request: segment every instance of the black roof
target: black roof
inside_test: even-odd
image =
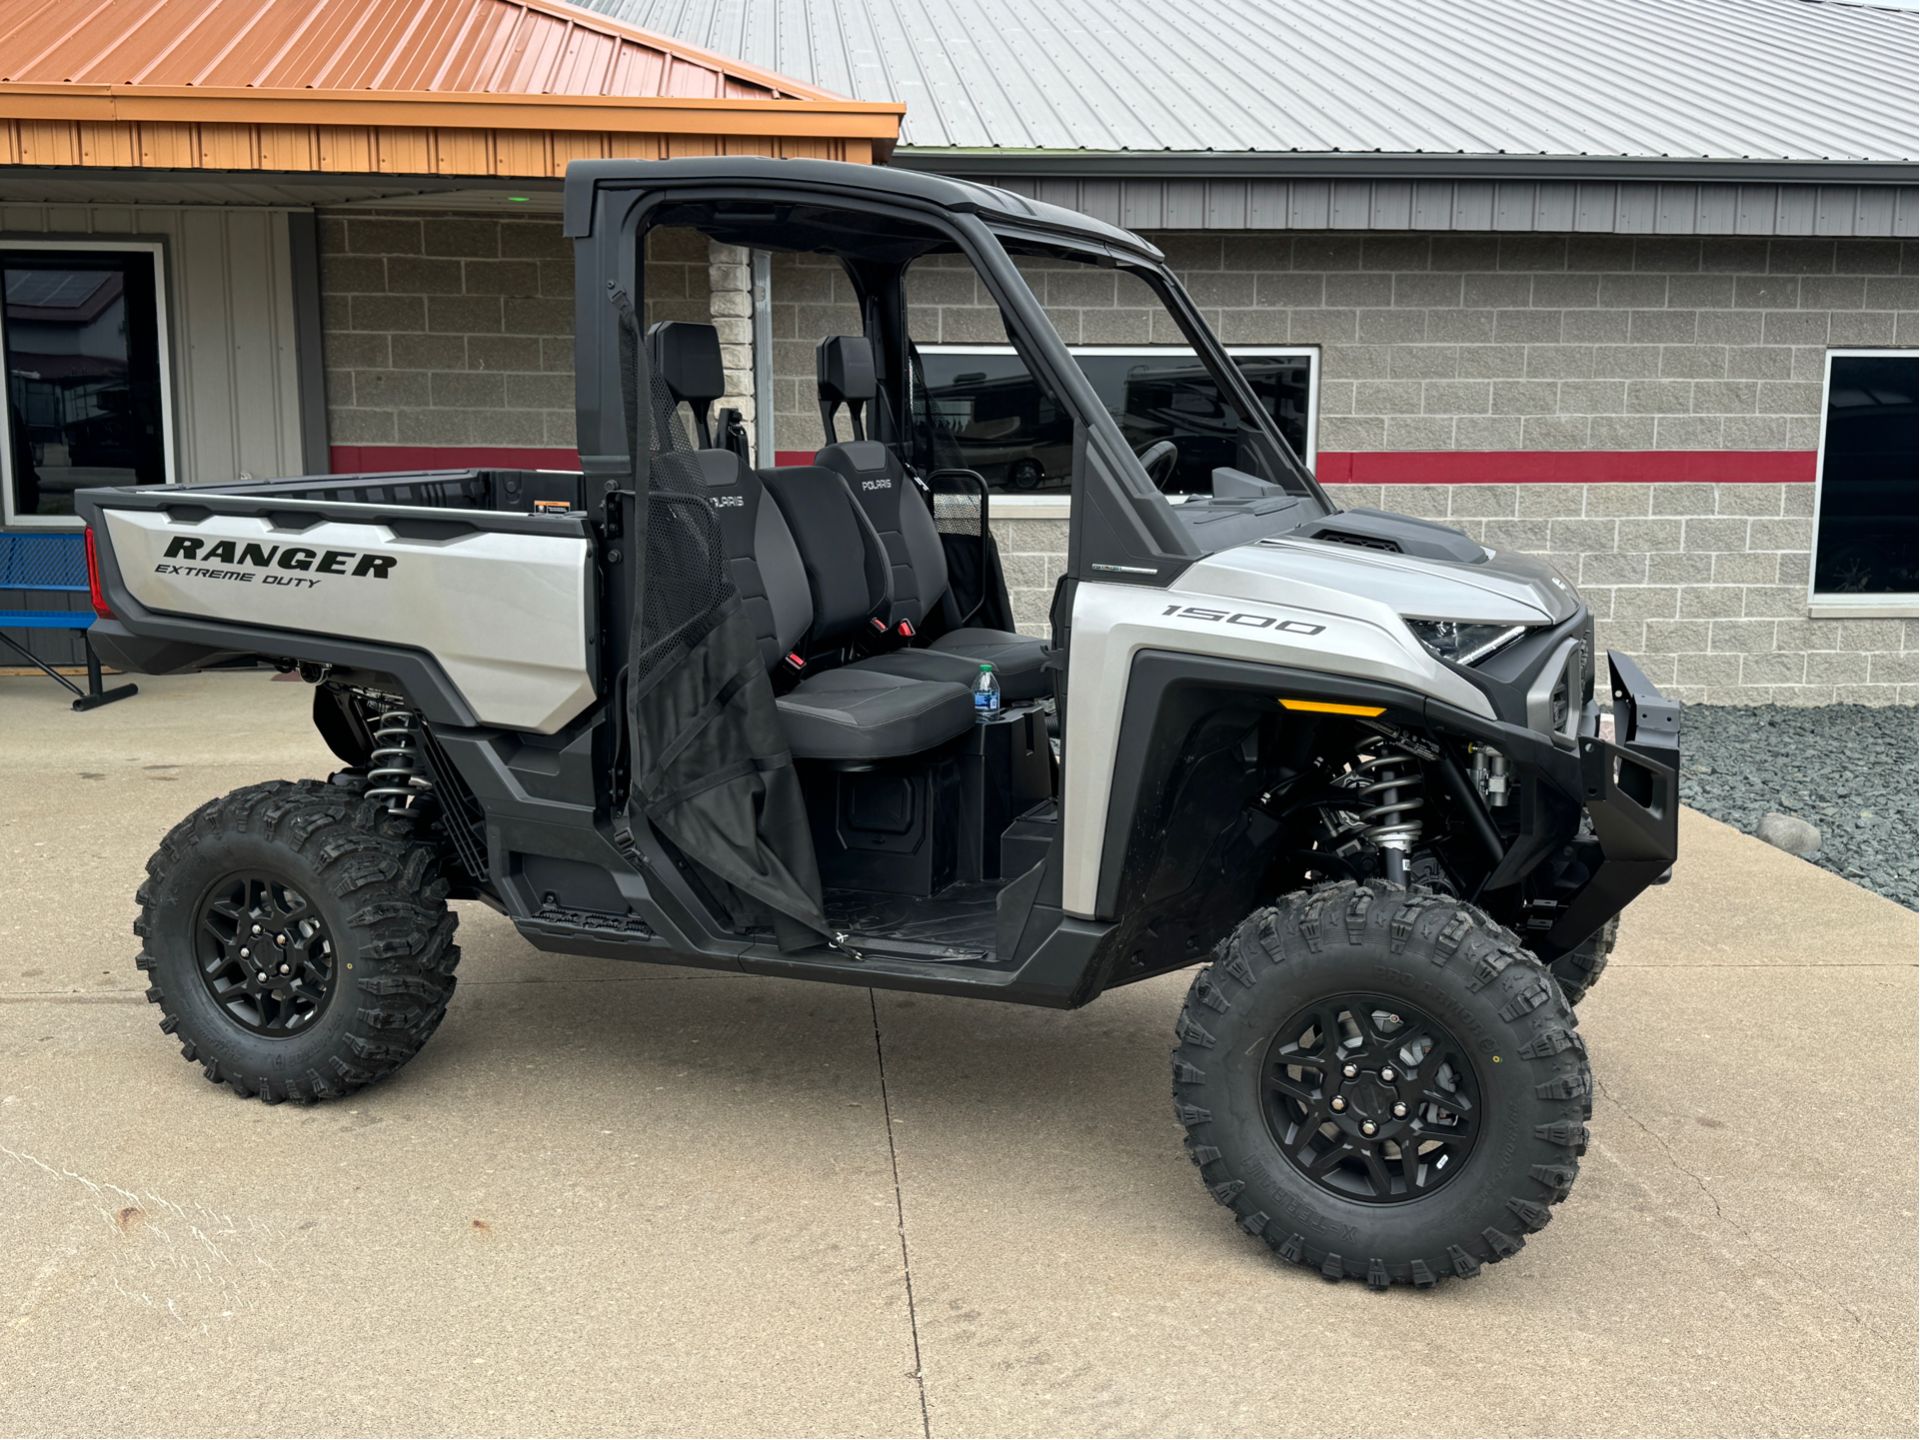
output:
[[[648,161],[634,160],[577,160],[567,167],[564,195],[565,234],[573,238],[591,233],[594,190],[598,187],[647,188],[738,185],[760,191],[790,187],[815,200],[866,195],[904,199],[989,220],[1070,235],[1159,259],[1162,252],[1139,235],[1074,211],[981,183],[877,165],[739,156]]]

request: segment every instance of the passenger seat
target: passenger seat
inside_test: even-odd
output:
[[[730,574],[769,670],[794,670],[799,648],[833,639],[848,643],[857,628],[835,613],[823,627],[802,555],[779,505],[770,501],[760,477],[731,449],[705,448],[663,453],[653,461],[655,487],[702,495],[713,505]],[[804,677],[776,702],[791,751],[798,758],[862,761],[907,756],[931,749],[967,732],[974,722],[972,697],[965,686],[850,667]],[[708,439],[707,414],[724,389],[717,331],[709,325],[664,321],[648,330],[649,369],[674,402],[689,404],[701,439]],[[825,635],[830,625],[843,628],[845,635]]]
[[[929,639],[920,633],[953,617],[945,549],[919,485],[888,446],[866,438],[863,411],[878,393],[870,343],[862,336],[834,336],[822,341],[816,351],[817,384],[827,443],[816,455],[816,463],[843,478],[880,540],[890,565],[893,602],[888,625],[897,635],[902,621],[908,626],[909,647],[882,657],[901,661],[900,672],[940,673],[935,656],[953,655],[971,664],[993,662],[1005,699],[1015,702],[1040,698],[1050,692],[1043,641],[1008,631],[972,626],[952,628]],[[853,440],[838,442],[833,414],[843,404],[847,408]]]

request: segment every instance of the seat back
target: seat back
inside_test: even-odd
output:
[[[785,467],[761,473],[797,544],[809,586],[814,618],[807,649],[807,658],[848,647],[865,633],[885,634],[892,603],[890,576],[882,544],[840,473],[818,465]]]
[[[707,414],[723,387],[717,331],[712,326],[665,321],[647,332],[648,358],[653,378],[672,404],[687,403],[703,443],[701,449],[665,451],[654,460],[655,488],[700,495],[714,508],[728,571],[770,670],[801,643],[814,624],[813,602],[799,550],[779,507],[769,499],[760,478],[734,450],[712,446]]]
[[[828,443],[816,454],[816,463],[842,476],[880,540],[890,566],[893,603],[890,619],[895,628],[903,621],[918,633],[949,590],[947,558],[938,528],[917,483],[893,451],[883,444],[867,438],[863,415],[878,393],[870,343],[862,336],[834,336],[822,341],[816,350],[816,369],[822,416]],[[846,406],[854,439],[839,442],[833,416],[841,405]]]

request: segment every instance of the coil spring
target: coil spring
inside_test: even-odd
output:
[[[1355,811],[1361,823],[1361,832],[1374,846],[1404,853],[1416,845],[1424,829],[1420,812],[1426,804],[1423,791],[1424,776],[1416,757],[1405,749],[1389,745],[1376,754],[1353,765],[1351,773],[1361,778],[1356,790],[1363,803]]]
[[[412,802],[430,792],[433,787],[420,758],[417,716],[409,709],[392,705],[377,712],[372,725],[373,746],[370,756],[368,797],[387,799],[387,814],[407,817],[411,812]]]

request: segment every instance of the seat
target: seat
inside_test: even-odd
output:
[[[885,599],[885,578],[875,542],[863,537],[853,504],[836,476],[822,472],[842,506],[842,528],[828,533],[818,576],[810,572],[781,504],[769,495],[768,485],[734,451],[705,445],[697,449],[668,448],[653,461],[656,487],[703,495],[715,509],[729,571],[770,671],[801,668],[814,654],[848,646],[870,609]],[[775,700],[790,747],[796,758],[865,761],[913,755],[964,734],[974,722],[971,694],[963,685],[846,667],[808,676]],[[647,340],[650,369],[670,405],[688,404],[700,439],[707,442],[709,408],[723,391],[717,331],[709,325],[665,321],[649,329]]]
[[[777,699],[779,711],[794,755],[808,758],[863,761],[910,755],[929,750],[966,733],[976,721],[971,692],[957,684],[913,679],[855,665],[822,672],[803,681],[795,690]]]
[[[886,619],[889,630],[909,640],[909,646],[865,663],[901,662],[893,667],[899,673],[943,678],[949,675],[970,685],[980,662],[993,662],[1005,699],[1016,702],[1041,698],[1049,692],[1045,642],[1009,631],[963,626],[951,598],[946,554],[938,530],[917,483],[890,448],[866,437],[863,411],[878,393],[870,344],[861,336],[833,336],[821,342],[815,356],[822,418],[828,442],[816,455],[816,465],[838,473],[866,516],[886,555],[893,601]],[[834,415],[844,404],[854,438],[846,443],[837,440]],[[958,666],[942,661],[942,656],[956,657]]]

